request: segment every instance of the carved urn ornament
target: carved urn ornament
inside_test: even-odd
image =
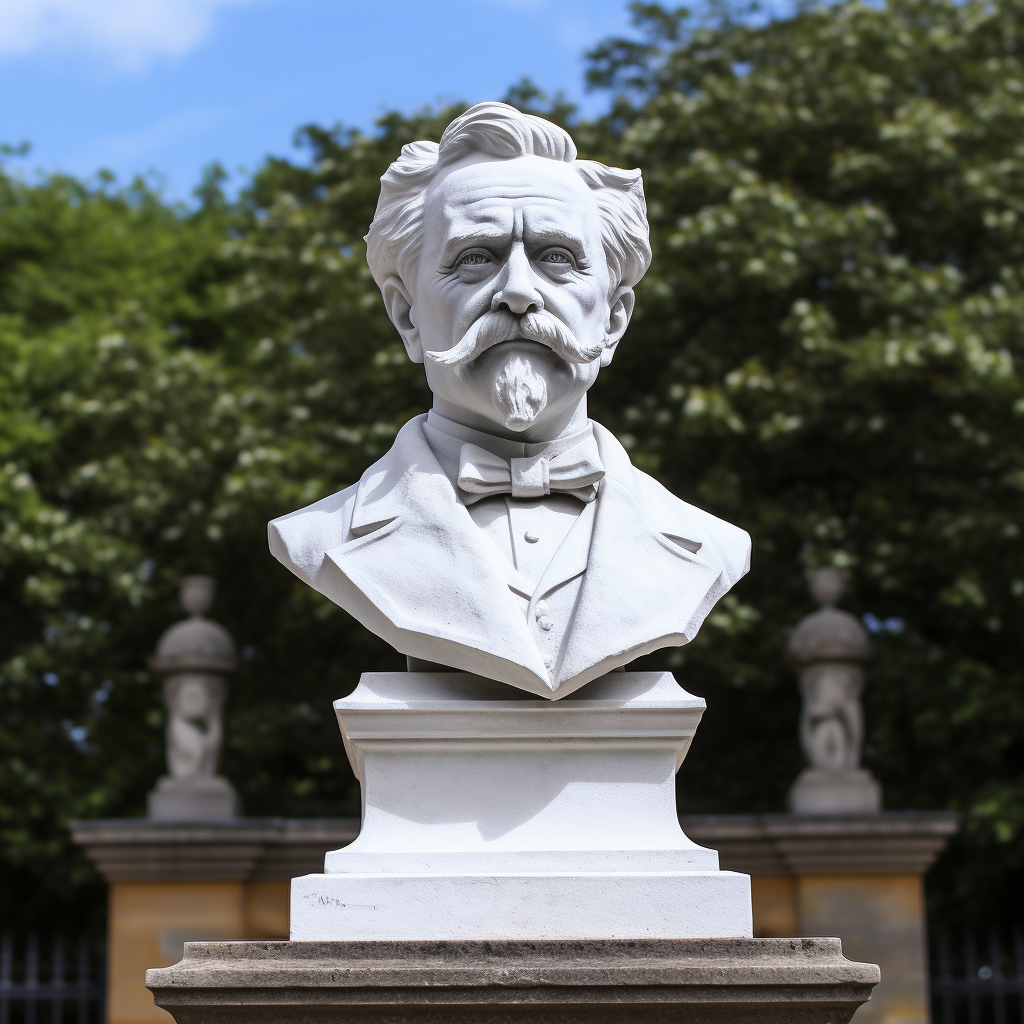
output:
[[[800,741],[809,764],[789,793],[790,809],[795,813],[869,813],[881,810],[881,790],[878,782],[860,764],[864,729],[860,698],[864,682],[864,664],[873,654],[866,630],[854,616],[835,607],[844,592],[844,582],[837,570],[825,568],[817,570],[810,579],[811,595],[823,606],[797,624],[787,648],[788,659],[798,673],[803,702],[800,724]]]
[[[222,740],[222,711],[227,692],[225,675],[238,667],[233,639],[223,627],[202,617],[212,604],[216,583],[210,576],[188,576],[181,583],[181,604],[190,617],[169,628],[161,637],[148,667],[164,676],[163,691],[167,710],[166,751],[168,774],[162,777],[148,798],[149,817],[156,820],[217,820],[234,817],[239,811],[238,797],[230,783],[215,773]]]

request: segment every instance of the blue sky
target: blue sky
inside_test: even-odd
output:
[[[625,0],[132,0],[2,0],[0,14],[0,143],[31,142],[31,154],[7,162],[22,173],[58,170],[86,177],[105,167],[124,180],[139,172],[158,171],[170,198],[188,198],[203,165],[218,158],[229,171],[255,168],[267,153],[291,154],[293,129],[304,123],[345,124],[368,128],[383,109],[412,110],[425,104],[458,98],[473,102],[497,97],[524,74],[548,91],[563,90],[592,114],[604,106],[605,97],[583,90],[583,52],[603,37],[629,31]]]

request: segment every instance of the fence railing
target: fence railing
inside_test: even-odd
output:
[[[955,938],[947,932],[939,932],[933,940],[931,953],[932,1024],[1024,1024],[1024,927],[1009,929],[994,928],[981,935],[970,932]]]
[[[69,940],[60,934],[41,941],[37,934],[17,939],[9,933],[0,937],[0,1024],[103,1024],[105,1017],[105,959],[88,935]]]

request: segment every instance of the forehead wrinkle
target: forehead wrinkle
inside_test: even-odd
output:
[[[487,210],[471,211],[452,203],[446,203],[443,208],[444,231],[439,232],[442,245],[442,259],[449,259],[460,246],[481,241],[503,241],[510,237],[512,229],[512,221],[507,210],[496,210],[492,204]]]
[[[536,173],[528,173],[526,168],[514,166],[518,161],[494,161],[476,165],[467,169],[458,169],[432,182],[427,191],[428,203],[431,196],[438,196],[445,206],[454,201],[464,206],[482,202],[531,200],[576,205],[592,195],[592,191],[580,175],[570,169],[568,173],[542,174],[539,179]]]
[[[528,199],[545,200],[553,202],[577,202],[581,195],[591,192],[582,180],[578,178],[578,187],[572,186],[566,181],[546,182],[538,186],[538,183],[526,181],[519,183],[504,181],[476,182],[461,185],[460,194],[467,197],[464,201],[470,203],[498,198],[506,198],[515,200]],[[538,187],[551,190],[548,194],[538,193]]]
[[[477,243],[502,245],[524,236],[534,244],[562,244],[581,256],[589,253],[592,247],[600,245],[600,238],[594,236],[590,205],[596,205],[591,191],[577,174],[562,180],[536,182],[528,180],[509,181],[507,177],[482,181],[460,180],[453,174],[438,182],[433,191],[437,231],[432,231],[440,258],[446,264],[451,262],[462,248]]]
[[[508,221],[510,217],[514,217],[514,212],[506,207],[496,206],[492,200],[487,207],[475,209],[455,200],[448,200],[443,207],[443,215],[450,224],[462,220],[477,223]],[[499,223],[498,227],[504,228]]]
[[[543,206],[553,208],[568,208],[576,211],[593,194],[586,189],[585,197],[568,191],[559,195],[538,194],[537,186],[512,189],[495,185],[469,190],[455,197],[447,198],[444,205],[446,209],[456,204],[468,211],[482,204],[495,205],[521,204],[525,206]]]
[[[522,210],[525,237],[541,240],[554,238],[569,240],[581,247],[585,246],[589,231],[588,218],[576,207],[570,209],[571,217],[564,216],[564,210],[538,209],[527,207]]]
[[[580,230],[589,213],[597,213],[597,203],[592,191],[576,170],[569,165],[538,157],[529,156],[510,160],[476,160],[464,165],[457,164],[434,179],[427,188],[425,204],[439,213],[450,230],[454,220],[514,216],[518,205],[568,212]]]
[[[520,205],[499,204],[493,199],[474,200],[472,206],[450,203],[444,206],[445,221],[452,227],[460,222],[483,226],[493,222],[497,233],[506,234],[511,230],[519,234],[523,232],[538,234],[560,233],[577,238],[586,231],[580,221],[587,221],[586,213],[580,209],[579,204],[542,197],[530,196],[531,202]],[[564,225],[567,219],[575,222],[570,229]]]

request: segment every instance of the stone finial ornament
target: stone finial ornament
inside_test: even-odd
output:
[[[162,777],[147,799],[150,819],[170,821],[200,821],[229,819],[239,814],[239,799],[230,783],[215,773],[223,735],[222,710],[227,691],[225,674],[237,668],[235,645],[229,633],[221,626],[202,617],[214,601],[215,581],[210,576],[188,576],[181,581],[181,604],[190,617],[169,628],[160,639],[148,667],[164,676],[163,689],[167,712],[166,747],[168,775]]]
[[[881,785],[859,764],[863,743],[863,717],[860,700],[864,679],[864,664],[873,654],[866,630],[854,616],[835,607],[844,592],[844,579],[835,569],[825,568],[817,570],[810,579],[811,594],[823,607],[803,619],[794,630],[787,648],[788,660],[798,672],[803,703],[800,724],[800,740],[810,766],[799,777],[789,793],[790,809],[795,813],[842,814],[878,812],[881,807]]]

